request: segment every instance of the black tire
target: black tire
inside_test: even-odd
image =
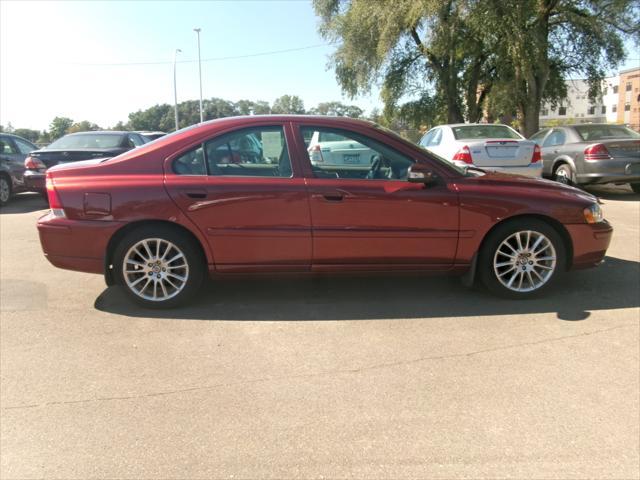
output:
[[[515,299],[523,299],[536,297],[546,290],[565,272],[567,263],[566,250],[562,237],[551,225],[539,219],[531,218],[527,219],[517,219],[500,225],[486,237],[481,248],[478,263],[478,275],[482,282],[490,292],[503,297]],[[514,254],[514,260],[507,259],[497,252],[503,243],[519,232],[526,232],[528,231],[541,235],[550,242],[553,248],[541,253],[555,251],[555,263],[551,272],[547,275],[548,268],[551,261],[541,259],[549,257],[539,257],[541,261],[537,261],[530,249],[524,248],[521,255]],[[542,274],[544,281],[537,287],[529,291],[515,291],[516,285],[514,280],[513,290],[502,283],[510,279],[514,274],[517,281],[521,276],[524,280],[524,287],[535,287],[529,280],[538,281],[530,270],[521,273],[519,268],[535,269]],[[535,261],[535,266],[528,266],[528,260]],[[513,261],[513,265],[495,266]],[[498,277],[497,272],[501,272],[502,282]],[[526,257],[528,251],[534,258]],[[539,238],[532,234],[529,238]]]
[[[147,308],[174,308],[187,302],[199,291],[204,279],[206,268],[206,262],[201,249],[195,240],[188,235],[176,229],[161,225],[157,226],[149,225],[134,230],[126,235],[115,248],[113,259],[113,265],[116,281],[131,299],[138,304]],[[171,275],[170,270],[177,267],[167,267],[166,274],[164,267],[160,272],[160,264],[153,267],[159,270],[150,270],[151,263],[141,266],[135,265],[134,269],[140,268],[140,271],[128,271],[126,279],[123,268],[126,256],[131,261],[131,249],[146,239],[151,250],[155,249],[154,244],[159,239],[161,249],[164,245],[169,250],[168,243],[172,244],[174,248],[168,256],[172,256],[177,252],[181,253],[187,267],[173,272],[187,279],[182,283],[173,278],[166,281],[164,276],[159,281],[152,277],[163,275]],[[145,298],[126,282],[128,277],[130,284],[140,279],[139,285],[146,284],[147,275],[152,276],[151,280],[159,285],[163,282],[169,291],[166,299],[160,299],[156,300]],[[171,288],[165,281],[180,283],[182,286],[180,290]],[[143,257],[135,257],[137,262],[141,262]],[[150,283],[149,289],[156,286]],[[154,296],[157,291],[153,290]]]
[[[639,194],[640,194],[640,183],[631,183],[629,184],[634,193]]]
[[[570,165],[566,163],[562,163],[555,168],[553,177],[555,181],[566,184],[571,185],[577,186],[576,175],[573,169]]]
[[[11,198],[12,192],[12,183],[10,178],[5,174],[0,174],[0,206],[4,206],[8,204]]]

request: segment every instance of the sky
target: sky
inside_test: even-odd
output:
[[[54,116],[67,116],[77,121],[88,120],[106,128],[127,119],[128,113],[160,103],[173,104],[173,58],[175,49],[179,48],[177,71],[178,101],[199,98],[196,27],[201,28],[203,98],[218,97],[233,101],[243,99],[272,101],[284,94],[299,95],[308,109],[321,102],[336,100],[358,105],[367,111],[380,104],[376,94],[352,100],[343,96],[333,73],[327,66],[333,48],[317,32],[318,20],[309,1],[215,1],[201,2],[179,1],[80,1],[76,2],[0,0],[0,124],[21,128],[47,129]],[[234,59],[205,61],[209,59],[257,54],[306,47],[314,47],[290,52]],[[112,64],[166,62],[152,65],[114,65]]]
[[[129,113],[161,103],[173,104],[173,55],[178,47],[177,82],[178,101],[193,100],[199,98],[196,27],[201,28],[203,98],[218,97],[233,101],[243,99],[272,101],[284,94],[299,95],[308,109],[321,102],[336,100],[358,105],[368,112],[381,105],[376,88],[372,94],[352,99],[343,96],[328,62],[334,48],[317,33],[318,21],[309,0],[153,1],[64,1],[0,0],[0,124],[21,128],[47,129],[54,116],[65,116],[77,121],[88,120],[106,128],[127,119]],[[637,66],[639,55],[635,52],[621,69]],[[253,55],[282,50],[292,51],[266,55]]]

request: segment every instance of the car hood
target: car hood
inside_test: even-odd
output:
[[[467,177],[470,181],[489,188],[494,187],[498,190],[505,189],[509,190],[509,195],[515,189],[524,193],[531,194],[538,194],[542,196],[554,196],[568,198],[578,198],[590,202],[598,202],[597,197],[587,192],[575,187],[557,182],[540,178],[534,178],[521,175],[500,173],[488,171],[481,175],[476,177]]]

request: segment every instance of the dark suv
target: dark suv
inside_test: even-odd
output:
[[[24,176],[25,168],[24,161],[30,152],[38,149],[38,147],[29,141],[16,135],[1,133],[0,136],[0,206],[6,205],[13,194],[26,190],[24,182]]]

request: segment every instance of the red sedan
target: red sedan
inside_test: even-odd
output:
[[[526,298],[547,289],[564,271],[595,266],[603,261],[613,228],[604,220],[596,198],[578,189],[544,180],[456,167],[373,123],[343,118],[295,116],[254,116],[221,119],[190,127],[108,160],[92,160],[51,168],[47,174],[47,188],[51,211],[37,222],[41,243],[48,260],[57,267],[105,275],[107,285],[120,284],[133,300],[150,307],[171,307],[183,302],[196,294],[206,275],[229,276],[251,273],[384,272],[399,271],[445,272],[464,275],[466,285],[478,278],[492,292],[514,298]],[[335,161],[324,164],[321,148],[310,162],[309,141],[317,132],[339,138],[342,148],[330,152]]]

